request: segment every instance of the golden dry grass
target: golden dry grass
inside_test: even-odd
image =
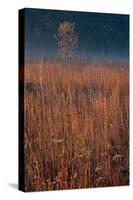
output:
[[[127,185],[129,182],[129,96],[129,90],[128,86],[129,82],[128,67],[123,68],[114,66],[93,66],[77,67],[75,66],[67,68],[58,63],[50,64],[47,63],[43,64],[25,64],[25,131],[24,135],[25,139],[25,191],[55,190],[60,189],[87,188],[91,187],[108,186]]]

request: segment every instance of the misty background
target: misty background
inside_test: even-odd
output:
[[[99,61],[105,61],[124,62],[128,63],[129,57],[129,15],[116,14],[94,13],[86,12],[64,11],[53,10],[37,9],[30,9],[26,8],[25,11],[25,50],[26,58],[30,59],[34,57],[36,58],[40,58],[43,56],[46,60],[51,59],[51,60],[58,57],[58,53],[57,42],[54,37],[54,34],[56,34],[60,23],[64,21],[69,21],[67,22],[75,23],[75,31],[77,35],[78,39],[78,46],[76,50],[77,56],[88,61],[96,60]]]

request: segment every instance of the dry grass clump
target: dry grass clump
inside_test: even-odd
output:
[[[85,66],[77,67],[75,66],[66,68],[57,63],[53,64],[44,63],[46,64],[26,64],[25,69],[25,131],[24,135],[25,139],[25,145],[24,149],[25,155],[25,191],[55,190],[60,189],[86,188],[91,187],[108,186],[127,185],[129,182],[129,99],[129,76],[127,67],[123,68],[115,66],[111,67],[101,66]]]

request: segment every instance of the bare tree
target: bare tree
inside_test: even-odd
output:
[[[75,24],[70,22],[65,21],[61,23],[60,23],[57,31],[57,35],[56,36],[54,35],[57,41],[58,51],[60,58],[66,63],[70,63],[74,57],[75,51],[75,50],[77,47],[77,36],[75,32]]]

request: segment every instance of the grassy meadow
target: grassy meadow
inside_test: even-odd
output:
[[[25,65],[25,95],[24,100],[25,105],[24,109],[25,119],[24,135],[25,171],[25,191],[57,190],[62,189],[89,188],[107,186],[129,185],[129,74],[128,67],[111,65],[100,64],[80,66],[75,65],[66,67],[59,63],[47,63],[41,64],[33,63],[29,63]]]

